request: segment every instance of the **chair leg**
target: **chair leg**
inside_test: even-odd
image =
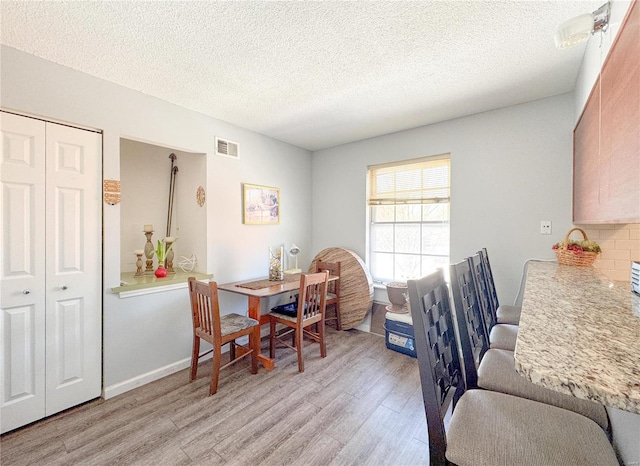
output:
[[[325,324],[324,320],[321,320],[318,324],[318,330],[320,349],[321,357],[324,358],[326,357],[325,330]]]
[[[200,338],[194,335],[193,340],[192,353],[191,366],[190,377],[190,381],[195,380],[197,373],[197,369],[200,344]]]
[[[232,342],[229,342],[230,347],[229,349],[230,357],[230,361],[232,361],[236,359],[236,345],[235,341],[230,341]]]
[[[339,303],[336,303],[335,306],[335,310],[337,322],[337,330],[342,330],[341,320],[339,307]]]
[[[304,372],[303,348],[303,329],[299,326],[294,333],[296,336],[295,340],[296,342],[296,347],[298,359],[298,365],[300,373]]]
[[[258,355],[260,347],[260,326],[258,325],[253,330],[249,337],[249,345],[251,349],[251,373],[255,375],[258,371]]]
[[[211,378],[210,388],[209,395],[214,395],[217,391],[219,377],[221,365],[221,348],[217,347],[219,348],[214,348],[213,355],[213,364]]]
[[[272,319],[270,321],[270,357],[272,360],[275,356],[275,331],[276,325],[275,321]]]

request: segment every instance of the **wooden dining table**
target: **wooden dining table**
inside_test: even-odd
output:
[[[249,280],[245,280],[218,285],[218,290],[221,290],[247,296],[248,300],[248,316],[259,321],[261,326],[269,323],[269,318],[268,314],[261,314],[261,300],[264,298],[269,298],[280,294],[293,292],[299,290],[300,282],[300,274],[285,275],[284,281],[270,281],[265,277]],[[268,356],[261,353],[259,341],[258,342],[258,361],[268,370],[274,369],[274,360]],[[337,280],[340,277],[333,275],[329,275],[329,281]],[[241,346],[237,350],[242,351]]]

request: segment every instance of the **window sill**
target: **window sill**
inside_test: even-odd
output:
[[[134,272],[121,273],[121,286],[111,288],[112,293],[118,294],[121,299],[144,295],[157,293],[186,288],[189,277],[193,276],[200,280],[204,280],[213,278],[213,274],[191,272],[187,273],[180,270],[175,273],[164,278],[156,278],[154,274],[145,275],[142,277],[133,277]]]

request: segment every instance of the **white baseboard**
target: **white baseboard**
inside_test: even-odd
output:
[[[191,359],[190,357],[176,362],[121,382],[105,387],[102,392],[102,397],[106,400],[114,397],[126,392],[157,380],[189,367],[191,363]],[[212,355],[209,354],[200,358],[199,362],[211,359]]]
[[[102,393],[102,397],[106,400],[117,396],[126,392],[157,380],[189,367],[191,362],[191,357],[178,361],[132,378],[103,388]],[[269,329],[267,325],[266,328],[261,328],[261,338],[269,335]],[[241,344],[245,344],[249,341],[247,337],[243,337],[236,340]],[[209,354],[199,360],[199,362],[209,359],[213,356]],[[228,351],[228,345],[223,346],[223,354]]]
[[[191,362],[191,358],[187,358],[149,372],[104,388],[103,391],[103,399],[109,399],[126,392],[169,375],[189,367]]]

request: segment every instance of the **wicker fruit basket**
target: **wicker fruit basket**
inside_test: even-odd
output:
[[[579,228],[572,228],[565,236],[563,241],[554,245],[553,247],[559,264],[575,266],[591,266],[596,259],[601,250],[600,246],[596,242],[589,240],[585,231]],[[568,237],[575,231],[581,232],[584,240],[572,240]]]

